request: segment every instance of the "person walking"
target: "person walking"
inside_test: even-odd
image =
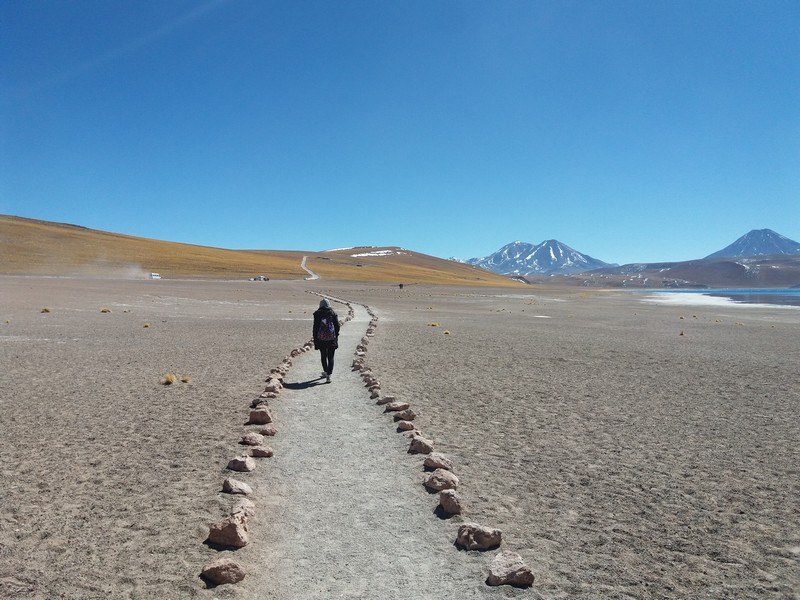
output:
[[[337,314],[334,312],[328,299],[324,298],[320,301],[319,308],[314,312],[313,335],[314,347],[320,351],[323,372],[321,376],[326,378],[326,382],[330,383],[334,365],[334,356],[335,352],[338,347],[338,339],[340,326]]]

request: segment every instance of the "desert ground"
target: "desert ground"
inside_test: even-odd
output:
[[[14,598],[246,598],[369,597],[694,598],[800,598],[800,427],[797,416],[800,405],[800,310],[788,308],[656,305],[642,295],[532,288],[494,289],[303,282],[130,281],[4,276],[0,278],[0,470],[0,596]],[[275,457],[247,475],[257,509],[251,544],[238,553],[249,574],[240,584],[210,588],[197,575],[217,551],[203,544],[209,525],[228,510],[229,499],[219,493],[227,461],[236,453],[250,401],[261,393],[268,370],[310,336],[311,314],[318,299],[309,290],[368,305],[380,320],[365,357],[387,393],[409,402],[419,415],[415,424],[455,462],[466,514],[446,521],[433,514],[435,500],[421,488],[420,459],[404,452],[408,442],[387,423],[348,369],[351,357],[341,348],[333,384],[304,388],[316,367],[314,352],[297,358],[288,378],[295,384],[276,399]],[[466,520],[502,529],[504,548],[520,553],[537,577],[532,589],[492,588],[482,583],[494,552],[464,552],[452,547],[455,527]],[[362,443],[312,478],[311,447],[321,460],[352,438]],[[299,508],[327,505],[337,509],[317,522]],[[341,529],[359,519],[366,523],[363,540]],[[365,481],[379,498],[393,497],[382,506],[358,491]],[[160,378],[169,371],[191,379],[164,387]],[[349,337],[359,339],[363,318],[344,325]],[[376,583],[376,575],[396,576],[397,586]],[[350,561],[376,568],[376,573],[352,570]],[[331,481],[316,495],[323,474]]]

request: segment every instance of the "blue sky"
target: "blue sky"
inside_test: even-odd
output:
[[[490,1],[215,1],[6,0],[0,8],[0,213],[71,223],[133,235],[230,248],[319,249],[361,245],[398,245],[437,256],[466,258],[488,254],[514,239],[537,243],[551,237],[608,262],[685,260],[708,255],[754,228],[769,228],[800,241],[800,4],[796,1]]]

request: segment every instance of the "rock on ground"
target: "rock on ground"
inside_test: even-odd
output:
[[[499,529],[495,529],[483,526],[473,523],[464,523],[459,528],[456,543],[456,545],[467,550],[484,550],[494,548],[500,545],[502,540],[502,533]]]
[[[265,436],[269,436],[271,437],[276,435],[277,431],[276,427],[272,424],[268,424],[263,428],[257,431],[260,435]]]
[[[452,461],[442,453],[437,452],[433,452],[425,458],[424,467],[431,469],[444,469],[450,471],[454,470],[454,465]]]
[[[256,467],[255,461],[251,457],[247,456],[240,456],[230,460],[227,466],[228,469],[239,472],[246,472],[253,471]]]
[[[233,515],[242,515],[245,521],[249,518],[255,515],[255,504],[250,500],[246,498],[240,498],[233,507],[231,513]]]
[[[274,379],[269,382],[265,387],[265,393],[275,393],[279,392],[282,386],[278,380]]]
[[[248,432],[240,439],[240,444],[252,446],[258,446],[262,445],[264,441],[264,437],[260,434],[255,432]]]
[[[519,587],[530,587],[534,581],[534,576],[531,570],[524,562],[520,555],[514,552],[509,551],[505,551],[498,554],[493,560],[490,567],[490,574],[486,581],[489,586],[497,586],[506,584]]]
[[[453,489],[445,489],[441,491],[439,498],[439,504],[444,511],[449,514],[461,514],[463,510],[461,496]]]
[[[458,487],[459,481],[457,477],[450,471],[443,469],[437,469],[428,475],[424,482],[424,486],[429,490],[438,492],[447,489],[454,489]]]
[[[250,456],[259,458],[272,457],[274,453],[273,449],[269,446],[259,445],[261,446],[255,446],[251,448],[250,452]]]
[[[234,494],[248,495],[252,494],[252,488],[248,484],[231,478],[226,478],[223,482],[223,493]]]
[[[271,412],[265,408],[258,408],[250,411],[249,424],[267,424],[272,423],[273,419]]]
[[[242,513],[238,513],[227,517],[221,521],[211,525],[207,541],[210,543],[228,547],[244,547],[249,542],[248,538],[246,522],[246,516]]]
[[[246,572],[240,564],[228,558],[218,558],[206,564],[202,569],[201,576],[210,582],[215,585],[232,584],[241,581],[245,578]]]
[[[427,454],[433,451],[433,441],[418,435],[412,437],[408,453],[415,454]]]
[[[395,413],[393,417],[396,422],[401,420],[408,421],[413,421],[416,417],[416,413],[411,409],[407,409],[402,411]]]

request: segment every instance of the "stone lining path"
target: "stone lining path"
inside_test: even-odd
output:
[[[280,431],[272,442],[276,454],[258,475],[265,478],[268,496],[256,499],[261,506],[261,525],[253,535],[259,561],[250,567],[246,587],[261,597],[285,599],[292,598],[462,598],[487,597],[486,566],[493,555],[460,552],[453,547],[458,524],[455,519],[444,522],[433,514],[437,498],[423,489],[423,456],[407,454],[409,441],[397,431],[391,417],[372,401],[360,378],[350,367],[356,347],[370,321],[365,309],[354,304],[355,318],[342,327],[332,384],[323,383],[318,351],[296,357],[279,398],[271,402]],[[342,319],[347,307],[334,303],[334,308]]]

